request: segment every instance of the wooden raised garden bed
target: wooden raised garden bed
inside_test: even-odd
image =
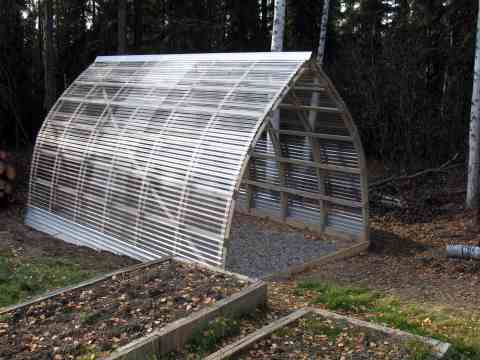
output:
[[[193,333],[197,332],[216,316],[238,316],[266,302],[266,284],[210,267],[206,267],[172,258],[167,258],[140,265],[87,282],[75,287],[67,288],[0,312],[0,359],[24,360],[35,359],[97,359],[101,358],[118,359],[147,359],[173,350],[182,346]]]
[[[280,319],[208,356],[205,360],[236,359],[330,359],[387,359],[392,360],[441,358],[449,351],[450,344],[385,327],[318,309],[304,308]]]

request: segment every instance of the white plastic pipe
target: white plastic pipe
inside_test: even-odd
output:
[[[480,261],[480,247],[478,246],[456,245],[448,245],[447,248],[447,256],[450,257],[460,258],[475,259],[479,259]]]

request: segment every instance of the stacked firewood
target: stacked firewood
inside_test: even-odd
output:
[[[5,204],[13,201],[13,196],[15,184],[15,180],[17,175],[15,166],[11,160],[10,154],[5,151],[0,149],[0,204]]]

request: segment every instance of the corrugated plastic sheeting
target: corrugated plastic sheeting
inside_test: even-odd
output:
[[[49,114],[37,140],[33,160],[27,223],[66,240],[125,254],[141,259],[173,254],[197,261],[217,265],[223,265],[223,249],[233,192],[248,149],[267,112],[309,55],[305,53],[230,54],[100,57],[67,89]],[[258,204],[275,208],[276,195],[268,191],[258,194]]]

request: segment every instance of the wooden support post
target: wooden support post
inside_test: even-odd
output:
[[[253,200],[254,192],[253,185],[246,183],[245,182],[246,190],[246,209],[247,209],[249,213],[250,211],[253,207]],[[250,159],[246,169],[244,178],[245,180],[249,180],[251,179],[250,174],[250,168],[251,166],[255,168],[256,164],[255,163],[255,159],[254,157],[250,157]],[[254,176],[253,180],[256,180]],[[256,173],[254,170],[254,174]]]
[[[280,140],[279,141],[278,134],[274,131],[273,126],[267,125],[267,130],[273,145],[274,150],[278,158],[282,156]],[[280,194],[280,199],[281,215],[282,219],[286,219],[288,215],[288,193],[281,191]],[[281,185],[284,186],[286,185],[286,179],[287,171],[285,162],[280,162],[276,158],[279,169],[279,180]]]
[[[313,133],[314,131],[307,117],[303,114],[302,110],[311,110],[311,106],[308,107],[300,105],[300,103],[294,91],[291,92],[291,97],[294,102],[295,113],[300,120],[304,127],[307,133]],[[310,134],[307,138],[310,143],[312,150],[312,154],[315,162],[321,163],[322,159],[321,158],[320,147],[317,139]],[[319,200],[320,212],[320,228],[323,233],[326,226],[327,216],[327,206],[324,200]],[[317,166],[315,170],[318,180],[318,187],[320,194],[324,195],[326,194],[325,181],[325,172],[318,167]]]
[[[332,100],[335,102],[337,108],[341,110],[340,115],[353,140],[354,145],[358,152],[359,158],[359,170],[361,183],[362,203],[366,204],[362,207],[362,214],[364,226],[364,240],[369,242],[369,237],[368,218],[369,214],[368,201],[368,186],[367,165],[365,155],[358,131],[358,130],[349,111],[338,92],[316,61],[309,62],[311,70],[324,83]]]

